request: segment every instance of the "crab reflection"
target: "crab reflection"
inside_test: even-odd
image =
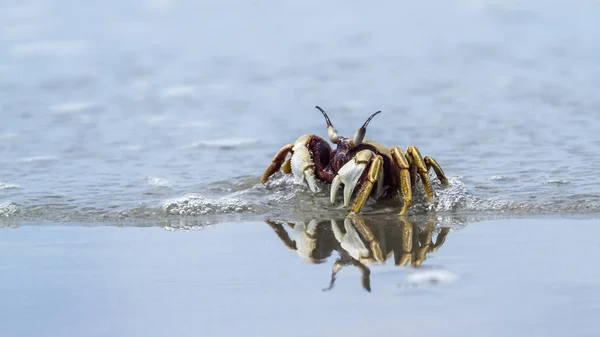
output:
[[[312,264],[324,263],[335,251],[340,255],[333,264],[330,285],[324,291],[330,290],[334,287],[337,273],[345,266],[353,266],[360,269],[362,286],[366,291],[371,291],[369,265],[378,263],[383,264],[390,258],[396,266],[419,268],[427,258],[427,254],[437,251],[444,243],[450,229],[435,218],[420,219],[416,218],[410,219],[404,216],[391,218],[366,217],[356,213],[343,219],[334,219],[321,221],[313,219],[308,222],[283,222],[271,220],[266,220],[267,224],[272,228],[287,248],[294,251],[305,261]],[[294,235],[293,241],[285,227],[290,228]]]

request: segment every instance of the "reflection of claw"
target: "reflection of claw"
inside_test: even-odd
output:
[[[337,225],[336,221],[332,219],[331,222],[332,230],[336,239],[340,244],[343,249],[354,259],[359,260],[369,257],[370,252],[363,242],[355,228],[352,223],[351,219],[347,217],[344,221],[344,227],[345,233],[343,233]]]

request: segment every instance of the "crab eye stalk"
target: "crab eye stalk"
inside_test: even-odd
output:
[[[356,131],[353,138],[352,143],[353,146],[357,146],[361,144],[366,134],[366,129],[369,123],[374,116],[380,113],[381,113],[381,111],[377,111],[370,116],[363,125],[363,126]]]
[[[324,110],[318,106],[316,106],[317,109],[322,112],[322,113],[325,118],[328,127],[327,130],[329,138],[332,142],[336,144],[340,141],[340,137],[337,132],[335,128],[332,124],[328,116]]]

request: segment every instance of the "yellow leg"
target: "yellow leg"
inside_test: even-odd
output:
[[[264,184],[268,179],[272,175],[280,169],[288,153],[293,149],[294,143],[290,143],[279,150],[279,151],[274,157],[271,163],[267,169],[266,169],[261,178],[261,183]],[[286,169],[284,166],[284,170]]]
[[[431,201],[433,200],[433,194],[428,173],[428,169],[418,149],[414,146],[408,146],[406,152],[407,156],[410,157],[411,165],[416,166],[417,170],[422,182],[427,195],[428,200]]]
[[[377,155],[372,157],[371,164],[368,171],[366,179],[363,183],[357,195],[351,208],[351,213],[358,213],[362,208],[366,202],[370,195],[373,187],[377,179],[380,170],[382,169],[383,159],[381,156]],[[371,157],[371,155],[368,156]]]
[[[400,214],[405,214],[408,208],[412,202],[412,191],[410,174],[409,169],[410,167],[408,161],[400,148],[394,146],[391,150],[392,157],[394,162],[400,169],[400,186],[402,194],[403,200],[403,207]]]
[[[430,168],[434,168],[433,169],[436,175],[444,187],[448,187],[449,183],[444,172],[440,166],[434,158],[427,156],[424,159],[428,172]]]

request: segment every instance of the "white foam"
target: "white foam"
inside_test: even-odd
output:
[[[197,148],[201,147],[222,148],[235,148],[257,144],[259,140],[253,139],[216,139],[214,140],[203,140],[194,142],[182,148]]]
[[[243,212],[248,210],[252,207],[245,201],[240,199],[230,197],[214,198],[207,198],[201,195],[193,194],[189,194],[182,197],[167,200],[162,204],[162,208],[167,214],[174,215],[193,215],[223,214],[235,212]]]
[[[125,145],[127,146],[123,146],[122,149],[129,151],[137,152],[142,150],[144,148],[140,145]]]
[[[19,160],[22,162],[40,162],[55,161],[59,159],[58,157],[52,156],[33,156],[31,157],[24,157]]]
[[[22,59],[43,56],[72,56],[81,55],[87,52],[89,46],[87,42],[83,41],[53,40],[48,40],[44,41],[40,41],[16,44],[11,47],[11,55],[16,58]]]
[[[18,213],[18,208],[16,204],[17,203],[11,202],[3,202],[5,203],[0,203],[0,218],[3,217],[11,217]]]
[[[72,102],[67,102],[50,106],[50,110],[55,113],[60,114],[67,114],[74,113],[90,109],[96,106],[93,102],[79,101]]]
[[[197,92],[197,87],[192,85],[179,85],[166,88],[161,91],[161,96],[164,98],[183,98],[194,97]]]
[[[3,189],[8,189],[19,188],[19,185],[6,183],[0,181],[0,190]]]
[[[149,177],[148,180],[148,184],[153,186],[162,187],[167,187],[171,186],[169,182],[165,179],[160,178],[156,177]]]

